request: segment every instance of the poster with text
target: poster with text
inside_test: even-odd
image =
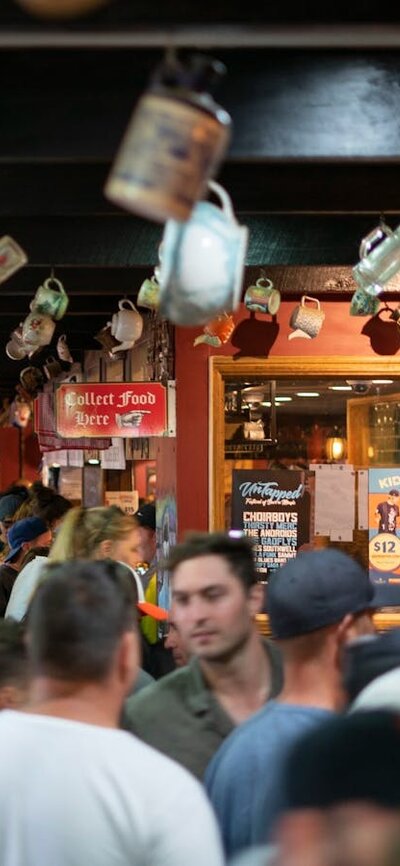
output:
[[[369,567],[371,580],[376,584],[393,585],[400,585],[400,468],[378,468],[369,470]]]
[[[269,574],[296,556],[299,549],[309,542],[310,528],[310,494],[306,486],[306,472],[294,470],[255,470],[233,470],[232,505],[232,528],[242,530],[254,541],[254,550],[257,570],[261,578],[266,579]]]

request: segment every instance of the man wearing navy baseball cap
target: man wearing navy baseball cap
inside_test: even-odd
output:
[[[7,542],[9,547],[9,551],[3,563],[0,567],[0,615],[4,615],[5,608],[9,600],[12,588],[22,564],[25,555],[30,548],[50,545],[51,541],[51,531],[45,522],[39,517],[31,516],[18,521],[9,528],[7,536]]]
[[[282,654],[284,670],[284,688],[277,698],[268,702],[254,717],[240,726],[225,742],[214,757],[207,770],[206,785],[220,824],[227,853],[231,855],[248,846],[260,844],[269,839],[285,802],[283,767],[288,751],[300,735],[317,727],[344,705],[341,671],[344,644],[355,637],[373,632],[374,590],[367,573],[355,560],[332,547],[322,550],[302,553],[271,575],[267,589],[267,604],[271,631]]]

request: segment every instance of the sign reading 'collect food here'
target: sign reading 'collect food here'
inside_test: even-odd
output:
[[[167,389],[160,383],[136,382],[132,383],[107,383],[63,384],[56,390],[56,432],[63,437],[95,437],[102,436],[130,438],[135,437],[164,436],[167,431]]]

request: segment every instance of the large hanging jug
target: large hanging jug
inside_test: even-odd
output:
[[[383,222],[375,229],[362,240],[360,248],[360,261],[353,269],[353,276],[365,293],[374,296],[380,295],[384,286],[400,269],[400,225],[394,231]]]
[[[215,102],[209,90],[225,71],[224,63],[202,55],[192,55],[184,62],[174,57],[165,60],[156,70],[149,87],[140,100],[127,129],[105,187],[105,195],[113,202],[130,211],[162,223],[171,218],[184,221],[188,219],[194,204],[203,195],[208,180],[215,175],[229,142],[231,120],[229,114]]]

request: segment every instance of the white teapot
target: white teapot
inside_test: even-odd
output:
[[[107,323],[107,326],[111,327],[111,335],[121,342],[123,346],[116,346],[115,351],[125,350],[133,347],[134,343],[140,338],[143,330],[143,319],[131,300],[127,299],[123,299],[118,302],[119,311],[113,315],[112,321]]]

